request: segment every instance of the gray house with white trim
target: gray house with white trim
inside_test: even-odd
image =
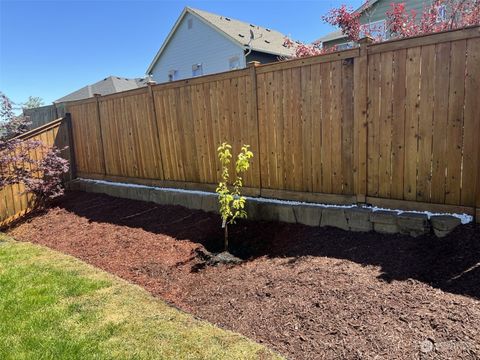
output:
[[[367,26],[374,37],[379,37],[386,40],[390,37],[386,22],[386,13],[391,7],[391,3],[404,3],[406,11],[409,13],[412,11],[416,12],[418,20],[420,19],[425,9],[431,6],[433,0],[368,0],[363,5],[358,8],[355,12],[360,14],[359,21],[362,26]],[[355,45],[340,30],[336,30],[314,41],[314,44],[320,44],[324,47],[328,48],[334,46],[339,50],[350,48]],[[448,11],[443,4],[439,10],[439,21],[443,21]]]
[[[285,35],[277,31],[231,18],[188,7],[186,7],[181,14],[148,68],[146,72],[155,82],[160,83],[222,72],[237,69],[245,68],[250,61],[259,61],[263,63],[275,62],[280,58],[291,56],[295,50],[284,46]]]

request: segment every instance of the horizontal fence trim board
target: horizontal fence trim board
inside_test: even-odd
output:
[[[319,193],[308,193],[297,191],[280,190],[270,189],[261,189],[260,194],[261,197],[295,201],[318,203],[331,204],[348,205],[356,203],[356,196],[352,195],[333,194]]]
[[[27,209],[19,212],[12,216],[9,216],[9,217],[2,220],[0,220],[0,229],[2,229],[7,228],[7,227],[12,225],[12,223],[29,213],[31,210],[32,209]]]
[[[29,131],[21,134],[15,137],[15,139],[20,139],[25,140],[34,137],[43,132],[52,129],[52,128],[59,127],[61,124],[65,119],[66,118],[61,118],[54,120],[43,125],[39,127]]]
[[[217,81],[227,80],[236,78],[249,76],[250,72],[249,68],[244,68],[246,69],[235,70],[208,75],[205,75],[193,78],[191,78],[153,85],[152,88],[154,92],[157,91],[188,86],[192,86]]]
[[[78,178],[82,179],[110,181],[120,183],[126,183],[164,188],[172,188],[205,191],[214,192],[218,185],[216,184],[200,183],[184,181],[173,181],[165,180],[147,179],[108,175],[98,174],[90,174],[78,173]],[[243,190],[244,195],[249,196],[260,196],[260,190],[256,188],[244,187]]]
[[[428,211],[436,213],[464,213],[468,215],[475,215],[475,208],[471,207],[461,206],[457,205],[439,204],[415,201],[402,200],[388,199],[372,197],[367,196],[366,203],[374,206],[389,209],[397,209],[407,211]]]
[[[256,69],[257,74],[259,74],[286,69],[291,69],[297,67],[305,66],[329,62],[351,58],[359,57],[359,48],[346,50],[334,52],[326,54],[296,59],[289,60],[261,65],[259,65]]]
[[[92,97],[84,99],[74,100],[64,102],[60,103],[66,106],[68,112],[68,107],[74,105],[81,105],[90,103],[94,103],[97,101],[95,97],[92,96]]]
[[[117,98],[123,98],[125,97],[139,95],[144,94],[148,92],[148,86],[144,86],[144,87],[139,88],[111,94],[98,96],[99,102],[106,101]]]
[[[419,46],[423,46],[436,44],[479,37],[480,37],[480,27],[478,26],[468,28],[452,30],[431,34],[422,35],[405,39],[399,39],[383,42],[382,43],[369,45],[367,53],[372,54],[395,50],[404,49]]]

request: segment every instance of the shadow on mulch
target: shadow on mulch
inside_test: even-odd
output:
[[[305,256],[328,257],[350,260],[359,264],[380,266],[382,273],[380,277],[385,281],[415,279],[445,291],[468,296],[480,299],[480,226],[472,224],[460,226],[446,238],[438,239],[433,234],[415,238],[402,235],[384,235],[372,232],[368,233],[355,233],[333,228],[317,228],[294,224],[247,221],[240,221],[235,225],[230,227],[230,252],[236,256],[246,260],[263,256],[274,257],[298,257]],[[201,211],[191,210],[178,206],[168,206],[125,199],[114,198],[105,195],[71,192],[55,205],[95,222],[103,222],[130,227],[141,228],[149,232],[160,234],[166,234],[179,240],[187,240],[201,244],[210,251],[221,251],[222,234],[218,215]]]

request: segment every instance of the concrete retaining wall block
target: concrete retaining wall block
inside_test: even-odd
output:
[[[371,209],[364,208],[360,208],[356,207],[356,208],[345,209],[345,215],[347,220],[348,226],[351,231],[362,232],[367,232],[373,230],[373,225],[370,219],[372,213]]]
[[[446,215],[437,215],[431,217],[430,221],[434,232],[437,237],[444,237],[454,230],[457,226],[461,224],[461,220],[457,217]]]
[[[321,221],[323,208],[318,206],[306,205],[293,206],[294,213],[298,223],[310,226],[319,226]]]
[[[398,225],[402,234],[409,234],[410,236],[417,237],[426,234],[430,232],[430,225],[428,221],[428,215],[424,214],[406,212],[398,215],[397,220]]]
[[[330,226],[338,228],[345,230],[349,230],[349,228],[345,214],[344,208],[324,208],[322,211],[321,221],[320,223],[322,227],[326,226]]]

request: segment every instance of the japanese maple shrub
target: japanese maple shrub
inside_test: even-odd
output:
[[[228,224],[234,224],[237,218],[246,218],[247,214],[245,207],[246,198],[240,194],[243,186],[243,181],[242,174],[248,170],[250,166],[250,160],[254,155],[249,149],[250,145],[243,145],[235,163],[235,180],[230,184],[230,177],[229,168],[232,157],[232,146],[225,142],[217,148],[218,155],[221,165],[221,179],[216,190],[218,195],[219,209],[222,220],[222,227],[224,230],[224,250],[228,252]]]
[[[62,175],[68,171],[68,161],[60,157],[60,150],[53,146],[49,146],[38,140],[30,139],[23,139],[19,136],[28,129],[28,124],[24,117],[14,115],[11,101],[4,94],[0,93],[0,189],[6,186],[20,184],[24,185],[26,192],[33,194],[34,203],[28,204],[32,207],[43,207],[47,201],[63,194]]]

